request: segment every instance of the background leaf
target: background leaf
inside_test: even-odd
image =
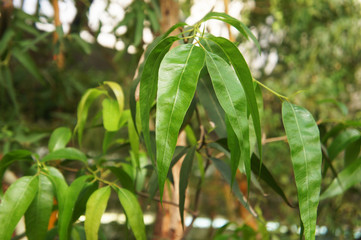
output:
[[[52,134],[51,133],[50,139],[48,144],[49,152],[52,152],[59,149],[63,148],[67,145],[71,138],[71,136],[72,134],[70,129],[66,127],[60,127],[56,129],[55,129]]]
[[[351,187],[360,182],[361,182],[361,158],[358,158],[357,160],[351,163],[344,169],[339,173],[338,174],[337,178],[335,178],[326,190],[321,194],[320,199],[321,200],[339,195],[340,194],[341,194]]]
[[[86,237],[89,240],[97,240],[98,238],[98,233],[102,216],[106,208],[108,200],[110,196],[111,191],[109,186],[103,188],[101,188],[95,191],[90,197],[87,203],[85,216],[86,218],[84,224],[85,229]]]
[[[29,151],[25,150],[15,150],[13,151],[8,153],[4,155],[2,159],[0,161],[0,180],[4,179],[3,178],[3,176],[7,168],[8,167],[14,162],[18,160],[34,161],[33,160],[31,156],[33,154]]]
[[[322,157],[319,133],[318,127],[311,114],[305,109],[285,101],[282,106],[282,118],[291,151],[291,155],[297,188],[300,213],[304,227],[306,240],[315,238],[315,234],[317,215],[317,209],[319,201],[321,178],[321,171]]]
[[[160,194],[162,199],[164,184],[167,176],[170,163],[174,152],[179,131],[188,108],[193,98],[196,88],[199,75],[204,63],[204,51],[199,47],[190,44],[178,46],[165,55],[159,69],[159,74],[157,98],[156,125],[157,166]]]
[[[1,228],[0,235],[0,239],[6,240],[11,239],[12,234],[17,224],[25,213],[35,196],[38,189],[38,176],[27,176],[19,179],[13,183],[5,193],[0,205],[0,224]]]

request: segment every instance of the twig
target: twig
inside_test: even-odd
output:
[[[184,208],[184,210],[191,214],[193,217],[198,216],[198,212],[192,210],[187,208]],[[165,200],[164,200],[162,200],[162,203],[174,206],[179,207],[179,204],[169,201]],[[145,198],[149,198],[150,197],[149,194],[141,192],[136,192],[137,195]],[[160,198],[156,197],[153,197],[152,200],[154,201],[161,202]]]
[[[287,136],[279,136],[281,137],[270,138],[262,140],[262,145],[273,142],[283,141],[287,141]]]

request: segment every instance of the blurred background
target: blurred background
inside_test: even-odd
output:
[[[97,87],[104,81],[115,81],[121,84],[126,95],[126,108],[129,108],[129,92],[141,57],[148,44],[165,31],[171,22],[183,21],[190,25],[194,24],[210,11],[225,12],[246,24],[257,38],[261,47],[260,53],[252,41],[247,41],[234,29],[218,21],[211,20],[204,27],[214,35],[226,37],[236,42],[250,67],[254,78],[276,91],[292,98],[294,102],[309,109],[318,123],[338,123],[344,121],[361,121],[361,0],[202,0],[50,0],[2,0],[0,18],[0,155],[12,150],[22,148],[40,151],[47,141],[51,131],[60,126],[74,127],[76,123],[76,109],[82,95],[88,88]],[[323,201],[319,208],[318,227],[318,239],[357,239],[361,237],[360,183],[341,196]],[[210,220],[240,222],[240,212],[228,189],[223,190],[223,184],[213,170],[207,176],[202,197],[200,215],[206,219],[197,226],[203,231],[192,230],[188,239],[204,239],[216,231]],[[297,239],[298,223],[298,213],[289,207],[267,187],[263,186],[263,192],[252,186],[250,193],[250,202],[262,217],[271,239]],[[285,141],[271,141],[264,146],[264,161],[277,179],[291,202],[295,202],[297,197],[293,176],[289,176],[292,167]],[[284,136],[281,118],[281,100],[267,91],[263,91],[264,105],[263,130],[266,139]],[[101,152],[101,138],[93,138],[94,134],[100,134],[96,129],[84,137],[84,149]],[[118,239],[126,227],[119,228],[119,223],[113,222],[102,227],[110,239]],[[322,187],[327,186],[333,178],[325,176]],[[168,12],[162,7],[168,4]],[[343,167],[336,162],[335,168]],[[17,171],[21,174],[20,164]]]

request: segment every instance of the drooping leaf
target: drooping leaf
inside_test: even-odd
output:
[[[25,213],[35,196],[38,189],[38,176],[26,176],[19,179],[13,183],[5,193],[0,205],[0,224],[1,228],[0,235],[0,239],[6,240],[10,240],[13,232],[17,224]]]
[[[136,23],[135,32],[134,45],[137,46],[141,43],[143,35],[144,20],[145,18],[144,12],[142,10],[138,10],[136,14]]]
[[[126,215],[128,223],[132,230],[136,239],[139,240],[146,240],[145,226],[142,211],[137,199],[134,194],[129,191],[125,189],[116,187],[117,188],[114,188],[118,195],[118,197]]]
[[[240,155],[246,171],[248,186],[249,188],[251,174],[250,157],[249,127],[248,123],[246,95],[245,94],[242,86],[231,66],[219,56],[207,51],[206,58],[206,63],[208,71],[210,75],[215,92],[220,104],[224,110],[226,114],[232,129],[237,138],[238,145],[240,149]],[[240,159],[237,152],[235,157],[231,156],[232,184],[239,164]],[[231,132],[227,128],[227,133]],[[253,84],[252,89],[253,91]]]
[[[29,151],[25,150],[14,150],[4,155],[2,159],[0,161],[0,180],[2,180],[4,174],[7,168],[8,167],[14,162],[18,160],[34,161],[33,160],[31,156],[33,154]]]
[[[82,97],[79,103],[77,110],[77,123],[75,127],[74,132],[78,132],[78,142],[80,146],[81,144],[82,138],[88,114],[89,108],[96,98],[103,94],[106,94],[106,91],[103,89],[99,89],[94,88],[87,90],[85,94]]]
[[[142,129],[145,145],[152,161],[155,162],[154,154],[152,150],[149,129],[149,114],[151,106],[154,101],[156,97],[158,81],[158,73],[159,67],[165,55],[168,51],[174,41],[180,39],[176,37],[168,37],[161,41],[150,53],[148,57],[145,61],[144,69],[141,76],[140,85],[139,96],[140,116]]]
[[[71,136],[72,134],[70,129],[66,127],[60,127],[56,129],[55,129],[52,134],[51,133],[50,139],[48,144],[49,152],[52,152],[59,149],[63,148],[67,145],[71,138]]]
[[[335,178],[326,190],[321,194],[320,199],[321,200],[332,197],[336,196],[343,193],[351,187],[355,185],[356,184],[361,182],[361,158],[360,158],[355,161],[351,163],[344,169],[339,173],[338,174],[337,178]]]
[[[73,181],[72,183],[66,190],[64,198],[62,200],[62,204],[59,198],[58,200],[59,210],[58,222],[58,226],[59,238],[61,240],[68,240],[69,238],[69,225],[71,221],[73,213],[73,210],[77,199],[87,180],[88,180],[90,176],[81,176]]]
[[[43,175],[39,175],[39,179],[37,188],[39,188],[33,200],[30,205],[25,214],[26,234],[29,240],[36,240],[45,239],[48,228],[49,221],[53,207],[54,190],[51,181],[47,177]]]
[[[346,130],[340,133],[333,141],[328,148],[328,151],[329,159],[332,160],[342,151],[350,144],[360,139],[361,135],[360,131],[359,131],[355,129],[346,129]]]
[[[201,48],[191,44],[187,44],[178,46],[165,55],[159,69],[159,75],[157,96],[156,127],[157,166],[160,194],[162,199],[164,184],[167,176],[170,163],[174,152],[179,131],[188,108],[193,98],[197,85],[199,74],[204,64],[204,60],[205,56],[204,52]]]
[[[231,187],[231,170],[229,166],[223,161],[219,159],[215,158],[210,158],[211,160],[214,164],[216,168],[221,174],[222,176]],[[257,217],[257,215],[256,213],[251,207],[248,203],[247,199],[244,196],[240,190],[237,184],[233,184],[231,188],[233,193],[240,202],[253,216]]]
[[[70,160],[77,160],[81,161],[85,163],[87,162],[87,158],[85,154],[77,149],[68,147],[70,148],[62,148],[51,152],[43,158],[42,157],[41,162],[45,162],[53,160],[69,159]]]
[[[201,21],[202,22],[206,21],[210,19],[214,19],[222,21],[233,26],[234,27],[247,39],[251,38],[252,40],[256,45],[260,53],[260,45],[257,40],[256,38],[246,25],[244,24],[240,21],[224,13],[218,12],[211,12],[207,14]]]
[[[218,137],[222,138],[226,137],[227,134],[225,120],[225,115],[224,111],[219,103],[215,93],[210,79],[209,76],[205,76],[201,78],[200,77],[197,88],[197,93],[200,101],[202,105],[205,109],[209,118],[215,125],[215,132],[217,133]]]
[[[315,238],[315,234],[317,214],[317,209],[319,201],[321,178],[321,169],[322,157],[319,133],[318,127],[311,114],[305,109],[285,101],[282,106],[282,118],[291,151],[291,155],[297,188],[300,213],[304,227],[306,240]]]
[[[90,197],[87,203],[85,216],[86,218],[84,224],[85,229],[86,237],[89,240],[97,240],[98,238],[98,232],[100,225],[101,218],[105,210],[110,196],[111,190],[109,186],[98,189],[94,192]]]
[[[194,147],[190,148],[185,158],[184,158],[180,172],[179,189],[179,214],[180,212],[182,226],[184,227],[184,207],[186,194],[186,190],[188,185],[188,181],[191,170],[196,148],[196,146],[192,146]]]
[[[238,49],[233,43],[226,39],[221,37],[215,37],[209,34],[208,38],[222,48],[224,52],[227,56],[231,63],[237,76],[241,83],[245,92],[247,98],[248,108],[251,114],[254,127],[257,139],[258,149],[261,160],[262,162],[262,139],[260,122],[260,118],[258,110],[257,102],[253,85],[253,79],[247,64],[241,53],[240,53]]]
[[[115,99],[105,98],[102,102],[103,112],[102,110],[103,116],[103,123],[104,127],[107,131],[112,132],[119,130],[119,123],[121,115],[117,101]]]
[[[260,177],[263,181],[277,193],[285,202],[285,203],[291,207],[293,207],[291,203],[290,203],[282,189],[278,184],[274,178],[271,173],[264,164],[260,162],[259,158],[254,154],[253,153],[251,160],[252,165],[251,163],[253,173]]]
[[[0,41],[0,56],[4,53],[7,48],[8,50],[8,45],[9,43],[15,35],[15,34],[14,30],[13,30],[9,28],[10,29],[8,29],[4,32]]]

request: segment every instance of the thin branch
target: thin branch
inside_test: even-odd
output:
[[[184,210],[191,214],[193,217],[198,216],[198,212],[192,210],[187,208],[184,209]],[[165,200],[162,200],[162,203],[174,206],[179,207],[179,203],[178,205],[177,203]],[[141,192],[136,192],[137,195],[142,197],[144,198],[148,198],[150,197],[149,194]],[[161,202],[160,198],[156,197],[153,197],[152,200],[157,202]]]
[[[262,145],[264,145],[268,143],[281,141],[285,141],[286,143],[287,139],[287,136],[281,136],[279,137],[269,138],[262,140]]]

